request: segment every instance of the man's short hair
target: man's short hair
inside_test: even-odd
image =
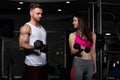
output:
[[[41,8],[42,9],[41,5],[38,3],[31,3],[29,7],[30,9],[31,10],[37,8]]]

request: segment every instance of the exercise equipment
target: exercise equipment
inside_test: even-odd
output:
[[[48,45],[43,45],[43,48],[39,50],[41,50],[41,52],[47,53],[48,51]]]
[[[40,40],[36,40],[34,43],[34,45],[35,49],[40,50],[40,51],[45,53],[48,52],[48,45],[42,44],[44,43]]]
[[[80,50],[75,54],[74,55],[74,56],[78,56],[81,57],[80,52],[84,51],[82,50],[80,45],[77,43],[76,42],[73,46],[74,48]]]
[[[81,46],[77,43],[75,43],[74,46],[74,48],[79,50],[79,52],[82,52]]]
[[[79,50],[79,52],[86,51],[84,52],[89,53],[90,52],[90,48],[87,46],[86,45],[85,49],[81,49],[81,46],[77,43],[75,43],[74,46],[74,48]]]
[[[34,45],[35,49],[39,49],[37,50],[42,49],[43,45],[43,42],[39,40],[36,40],[34,43]]]
[[[93,80],[98,80],[99,79],[99,75],[98,72],[97,72],[93,74],[92,79]]]
[[[104,35],[96,32],[96,49],[98,50],[103,49],[105,42]]]
[[[8,73],[8,80],[13,80],[14,76],[13,78],[14,75],[13,74],[14,63],[13,59],[11,59],[9,60]]]
[[[90,51],[90,49],[87,45],[86,48],[83,50],[87,53],[91,52]]]

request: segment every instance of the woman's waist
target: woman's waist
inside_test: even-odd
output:
[[[74,58],[78,58],[86,60],[91,60],[92,58],[92,57],[91,53],[81,52],[80,55],[82,56],[74,56]]]

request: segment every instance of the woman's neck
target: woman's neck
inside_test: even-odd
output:
[[[77,29],[78,36],[82,38],[82,39],[86,39],[86,37],[82,31],[78,30]]]

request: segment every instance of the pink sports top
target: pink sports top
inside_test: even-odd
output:
[[[89,46],[87,47],[91,48],[93,44],[89,41],[87,40],[85,40],[79,37],[78,33],[76,32],[75,44],[76,43],[77,43],[85,48],[85,47]]]

